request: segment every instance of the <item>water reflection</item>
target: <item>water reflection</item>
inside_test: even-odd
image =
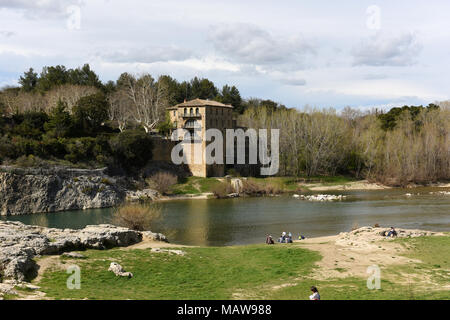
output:
[[[312,202],[304,201],[287,196],[262,198],[243,198],[223,200],[188,200],[162,203],[163,212],[160,220],[153,224],[152,231],[165,233],[172,242],[191,245],[216,246],[255,243],[262,243],[268,233],[277,238],[282,231],[291,232],[296,237],[301,234],[311,237],[330,235],[349,230],[355,225],[361,226],[379,224],[385,226],[428,229],[439,231],[450,231],[450,196],[429,195],[433,189],[414,189],[414,197],[406,197],[405,194],[411,190],[397,190],[361,191],[346,192],[347,200],[340,202]],[[60,228],[81,228],[89,224],[111,223],[113,209],[92,209],[94,210],[76,211],[8,217],[8,219],[21,221],[25,223]]]

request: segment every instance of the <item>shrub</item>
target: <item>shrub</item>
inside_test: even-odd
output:
[[[65,145],[66,141],[65,139],[61,139],[49,138],[48,136],[44,136],[43,140],[42,141],[42,149],[45,155],[50,156],[52,156],[58,158],[63,158],[66,154],[66,147]]]
[[[20,167],[39,167],[44,162],[38,157],[36,157],[32,155],[27,155],[29,156],[22,156],[18,158],[15,162],[16,165]]]
[[[73,122],[72,118],[70,114],[67,110],[67,103],[61,100],[59,100],[56,107],[51,111],[49,119],[44,125],[44,127],[47,132],[49,136],[57,138],[70,136],[73,129]]]
[[[266,195],[277,194],[281,193],[281,189],[276,185],[271,183],[263,182],[265,183],[257,183],[253,181],[249,180],[244,180],[243,182],[242,191],[243,193],[251,195]]]
[[[18,123],[20,122],[20,124],[16,125],[13,130],[15,134],[28,138],[39,139],[44,132],[44,125],[49,119],[47,114],[43,112],[31,112],[31,111],[23,114],[14,116],[14,120]]]
[[[5,158],[14,159],[18,157],[18,152],[17,148],[12,142],[11,138],[8,136],[0,136],[0,153],[1,157]]]
[[[65,159],[73,163],[81,162],[93,159],[93,151],[95,144],[95,139],[88,137],[82,137],[84,138],[70,139],[66,145],[66,152]]]
[[[128,204],[118,208],[114,213],[113,222],[114,224],[138,231],[142,231],[149,230],[152,222],[156,220],[160,217],[161,212],[161,208],[157,205],[153,204],[149,205],[149,204]]]
[[[133,168],[142,168],[152,157],[152,141],[150,136],[143,131],[135,130],[127,130],[110,139],[109,144],[114,157],[120,166],[128,171]]]
[[[44,153],[42,149],[42,145],[39,141],[22,137],[18,136],[16,136],[12,138],[12,143],[14,144],[17,154],[15,158],[16,158],[23,155],[27,156],[30,155],[43,155]]]
[[[80,131],[81,136],[85,134],[90,135],[94,133],[99,131],[101,126],[108,118],[108,114],[109,106],[105,95],[101,93],[97,93],[92,95],[86,96],[79,99],[77,103],[73,108],[73,117]]]
[[[101,181],[102,184],[111,185],[112,185],[112,182],[107,178],[102,178]]]
[[[222,182],[213,186],[212,191],[215,196],[220,199],[221,198],[226,198],[228,195],[229,194],[233,192],[233,189],[230,183],[226,182]]]
[[[166,194],[170,187],[177,183],[178,178],[174,174],[167,172],[159,172],[154,174],[149,178],[147,179],[147,183],[152,187],[154,188],[162,194]]]

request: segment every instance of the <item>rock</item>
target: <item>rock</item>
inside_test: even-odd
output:
[[[389,232],[389,228],[372,227],[366,226],[354,230],[350,232],[340,233],[336,241],[336,245],[347,246],[352,246],[364,249],[373,248],[371,249],[378,250],[378,244],[376,244],[376,241],[382,241],[386,240],[395,239],[395,237],[386,239],[385,235]],[[434,232],[421,230],[406,229],[396,228],[398,238],[411,238],[425,236],[441,235],[441,233]]]
[[[0,284],[0,293],[3,294],[12,295],[16,295],[18,294],[17,291],[14,290],[14,286],[9,284],[1,283]]]
[[[20,283],[16,285],[18,287],[24,289],[34,290],[38,290],[41,288],[38,286],[27,283]]]
[[[157,200],[160,196],[159,192],[155,190],[151,189],[142,189],[144,190],[139,190],[135,191],[127,190],[126,193],[126,200],[131,202],[135,201],[144,200]]]
[[[85,256],[79,253],[75,252],[66,252],[62,254],[63,257],[79,259],[82,259],[87,258]]]
[[[299,198],[301,196],[297,194],[294,194],[293,197],[295,198]]]
[[[0,270],[5,278],[10,278],[22,281],[27,278],[31,278],[36,275],[38,266],[33,259],[38,255],[46,255],[59,254],[76,250],[95,249],[104,249],[114,247],[127,246],[142,241],[142,233],[125,228],[108,225],[87,226],[83,229],[79,230],[46,228],[26,225],[20,222],[0,221]],[[163,237],[163,235],[158,235],[158,237]]]
[[[51,212],[78,209],[113,207],[121,203],[126,195],[123,188],[118,186],[115,179],[106,175],[104,169],[94,170],[69,169],[65,168],[41,169],[19,169],[1,166],[0,177],[0,215],[19,215],[31,213]]]
[[[187,253],[181,250],[167,249],[156,248],[152,248],[151,251],[151,252],[160,253],[166,252],[170,254],[171,253],[178,255],[183,256]]]
[[[317,195],[309,195],[305,196],[303,195],[299,196],[302,200],[315,201],[338,201],[342,200],[346,198],[346,196],[342,195],[333,195],[319,194]],[[296,195],[293,196],[297,199]]]
[[[227,198],[235,198],[239,197],[239,193],[231,193],[227,195]]]
[[[141,233],[143,234],[142,235],[152,241],[159,241],[168,243],[169,242],[165,235],[160,233],[154,233],[150,231],[145,231]]]
[[[130,272],[126,272],[121,265],[115,262],[112,262],[108,270],[112,272],[117,276],[132,278],[133,276],[134,275]]]

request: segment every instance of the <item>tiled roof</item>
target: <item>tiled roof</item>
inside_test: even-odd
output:
[[[176,105],[168,108],[166,109],[175,109],[181,107],[192,107],[205,106],[224,107],[229,108],[233,108],[233,106],[232,105],[228,105],[215,101],[211,100],[195,99],[193,100],[182,103]]]

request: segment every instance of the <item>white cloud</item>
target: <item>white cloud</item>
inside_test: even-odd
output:
[[[296,68],[304,67],[304,56],[315,52],[314,48],[298,35],[289,37],[277,35],[276,36],[261,28],[248,24],[241,23],[237,24],[226,24],[214,26],[209,34],[209,39],[213,44],[218,53],[234,62],[257,65],[262,65],[268,68],[278,65],[289,65]]]
[[[447,63],[450,50],[450,22],[448,18],[450,2],[446,0],[437,0],[433,6],[418,0],[411,0],[408,9],[398,1],[382,1],[378,3],[382,10],[380,31],[366,29],[366,3],[350,0],[344,4],[330,2],[326,11],[320,2],[287,0],[277,3],[263,0],[193,1],[188,4],[182,0],[123,1],[99,0],[0,0],[0,84],[14,83],[24,71],[31,67],[39,72],[43,66],[62,64],[71,69],[89,62],[103,81],[114,80],[123,72],[149,72],[156,77],[162,74],[168,74],[182,81],[196,76],[209,78],[219,86],[226,84],[237,85],[243,98],[254,97],[272,99],[291,107],[307,104],[318,106],[370,106],[425,103],[449,98],[450,78],[442,75],[450,73],[450,67]],[[81,28],[73,30],[67,28],[68,8],[73,5],[81,7]]]
[[[67,17],[70,13],[67,11],[70,6],[82,6],[82,0],[0,0],[0,8],[8,9],[17,10],[23,13],[25,17],[30,18],[36,18],[44,16],[47,17]]]
[[[99,55],[106,61],[112,62],[127,63],[151,63],[165,61],[175,61],[186,60],[192,57],[192,53],[190,50],[177,47],[178,46],[151,46],[153,47],[137,48],[131,48],[121,49],[108,53],[104,53]]]
[[[362,40],[360,44],[353,51],[354,65],[383,66],[409,66],[416,63],[416,59],[422,48],[422,47],[417,41],[415,34],[411,33],[407,33],[397,36],[393,36],[382,33],[376,33],[376,34],[366,39]]]
[[[2,30],[0,30],[0,36],[2,36],[8,38],[14,36],[16,33],[12,31]]]

